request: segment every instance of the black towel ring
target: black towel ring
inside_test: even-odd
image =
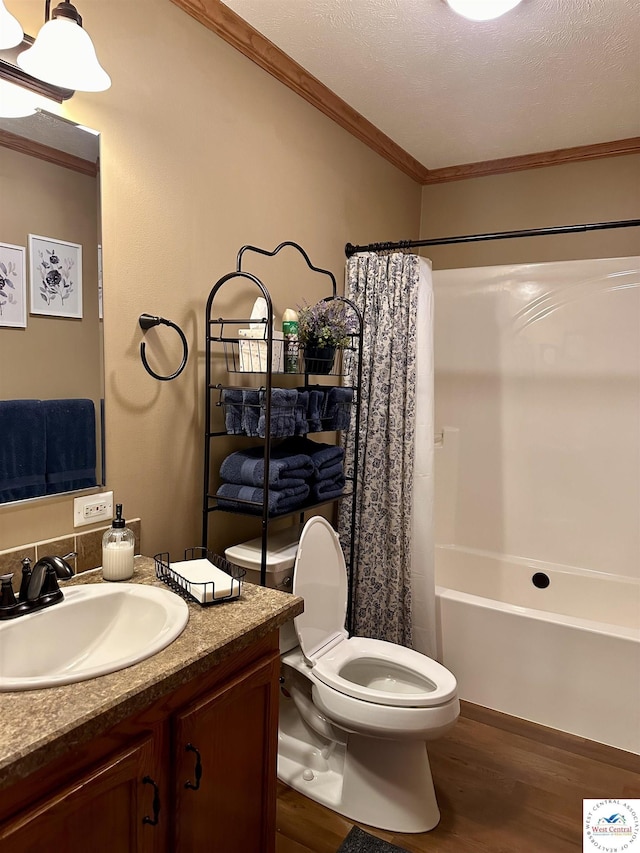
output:
[[[151,376],[160,381],[167,381],[175,379],[183,370],[186,365],[188,357],[188,344],[185,335],[178,325],[167,319],[161,317],[153,316],[145,313],[139,316],[139,324],[142,330],[145,331],[157,325],[162,324],[172,327],[177,331],[181,339],[183,346],[183,356],[181,364],[175,372],[167,376],[163,376],[156,373],[149,365],[146,358],[145,350],[146,346],[143,340],[140,345],[140,356],[144,367]]]

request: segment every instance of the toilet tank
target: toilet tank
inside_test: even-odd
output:
[[[293,570],[297,551],[300,530],[297,525],[269,536],[266,558],[266,586],[286,592],[292,592]],[[225,556],[227,560],[245,569],[246,574],[243,580],[250,583],[260,584],[262,541],[261,536],[251,540],[230,547],[225,550]],[[291,650],[299,644],[293,621],[284,624],[280,629],[280,650],[281,654]]]

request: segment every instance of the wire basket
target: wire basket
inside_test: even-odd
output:
[[[203,547],[195,547],[184,550],[184,562],[207,560],[216,570],[217,580],[198,580],[185,576],[189,574],[185,566],[183,574],[171,565],[169,552],[158,553],[154,556],[156,577],[163,582],[173,591],[186,600],[194,602],[202,606],[209,606],[236,599],[240,597],[245,570]],[[221,577],[220,572],[227,576],[229,580]]]

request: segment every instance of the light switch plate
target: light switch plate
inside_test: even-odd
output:
[[[111,520],[113,517],[113,491],[84,496],[74,499],[74,527],[78,527],[106,520]]]

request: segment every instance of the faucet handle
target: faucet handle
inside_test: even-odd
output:
[[[5,608],[14,607],[17,603],[13,589],[12,584],[13,573],[9,573],[4,575],[0,576],[0,608]]]
[[[19,592],[18,599],[21,602],[27,601],[27,595],[29,583],[31,575],[31,560],[28,556],[22,559],[22,578]]]

